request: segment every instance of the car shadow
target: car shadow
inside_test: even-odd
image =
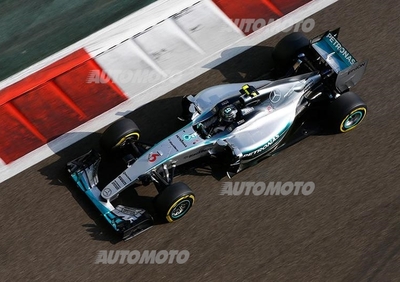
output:
[[[203,66],[205,68],[217,70],[225,77],[224,82],[230,83],[247,82],[251,81],[271,78],[272,71],[274,68],[274,64],[272,56],[273,47],[256,45],[250,48],[235,57],[231,58],[232,54],[237,53],[237,49],[240,50],[247,47],[237,47],[226,50],[221,53],[221,57]],[[262,60],[259,59],[261,56]]]

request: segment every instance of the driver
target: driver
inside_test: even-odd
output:
[[[230,105],[225,106],[219,110],[218,115],[217,115],[206,121],[197,125],[197,128],[205,138],[210,138],[212,135],[225,130],[230,124],[236,120],[238,112],[238,109],[232,104],[228,104]]]
[[[219,115],[222,121],[225,121],[226,123],[230,123],[234,121],[235,121],[238,111],[236,107],[232,104],[229,104],[221,109],[219,113]]]
[[[218,114],[219,116],[218,123],[212,128],[212,132],[215,133],[222,131],[224,131],[230,124],[236,120],[238,112],[238,110],[233,104],[229,104],[221,109],[220,110]]]

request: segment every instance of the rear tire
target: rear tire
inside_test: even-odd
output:
[[[272,52],[272,57],[275,63],[276,69],[283,69],[289,67],[294,60],[309,44],[309,39],[305,37],[303,33],[299,32],[295,32],[286,36],[279,41]]]
[[[328,116],[332,129],[337,133],[344,133],[349,131],[355,128],[362,122],[366,115],[367,111],[367,106],[359,96],[353,92],[346,92],[333,101],[329,106],[328,111]]]
[[[184,216],[189,210],[192,206],[195,200],[195,197],[191,189],[185,184],[181,182],[177,182],[167,187],[156,197],[155,202],[155,206],[161,217],[168,222],[172,222],[177,220]]]
[[[110,153],[117,148],[121,147],[125,144],[127,140],[131,140],[136,141],[140,138],[140,131],[137,125],[133,121],[129,119],[124,118],[117,121],[112,124],[106,129],[102,135],[100,140],[100,144],[102,148],[106,153]]]

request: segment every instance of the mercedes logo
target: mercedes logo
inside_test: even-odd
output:
[[[106,188],[102,191],[102,195],[105,197],[107,197],[111,195],[112,194],[112,190],[110,188]]]
[[[276,90],[275,90],[271,92],[270,95],[270,99],[272,103],[276,103],[280,101],[281,97],[281,93]]]

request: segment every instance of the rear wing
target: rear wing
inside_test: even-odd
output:
[[[328,31],[321,35],[311,40],[311,45],[321,57],[332,69],[337,75],[335,86],[339,92],[343,92],[358,83],[361,79],[366,69],[367,61],[362,62],[358,62],[354,57],[343,45],[338,39],[339,29],[332,31]]]
[[[339,41],[337,38],[338,36],[338,29],[336,33],[329,31],[315,38],[311,42],[312,46],[317,52],[330,66],[336,73],[338,73],[356,63],[357,61],[343,45]]]

